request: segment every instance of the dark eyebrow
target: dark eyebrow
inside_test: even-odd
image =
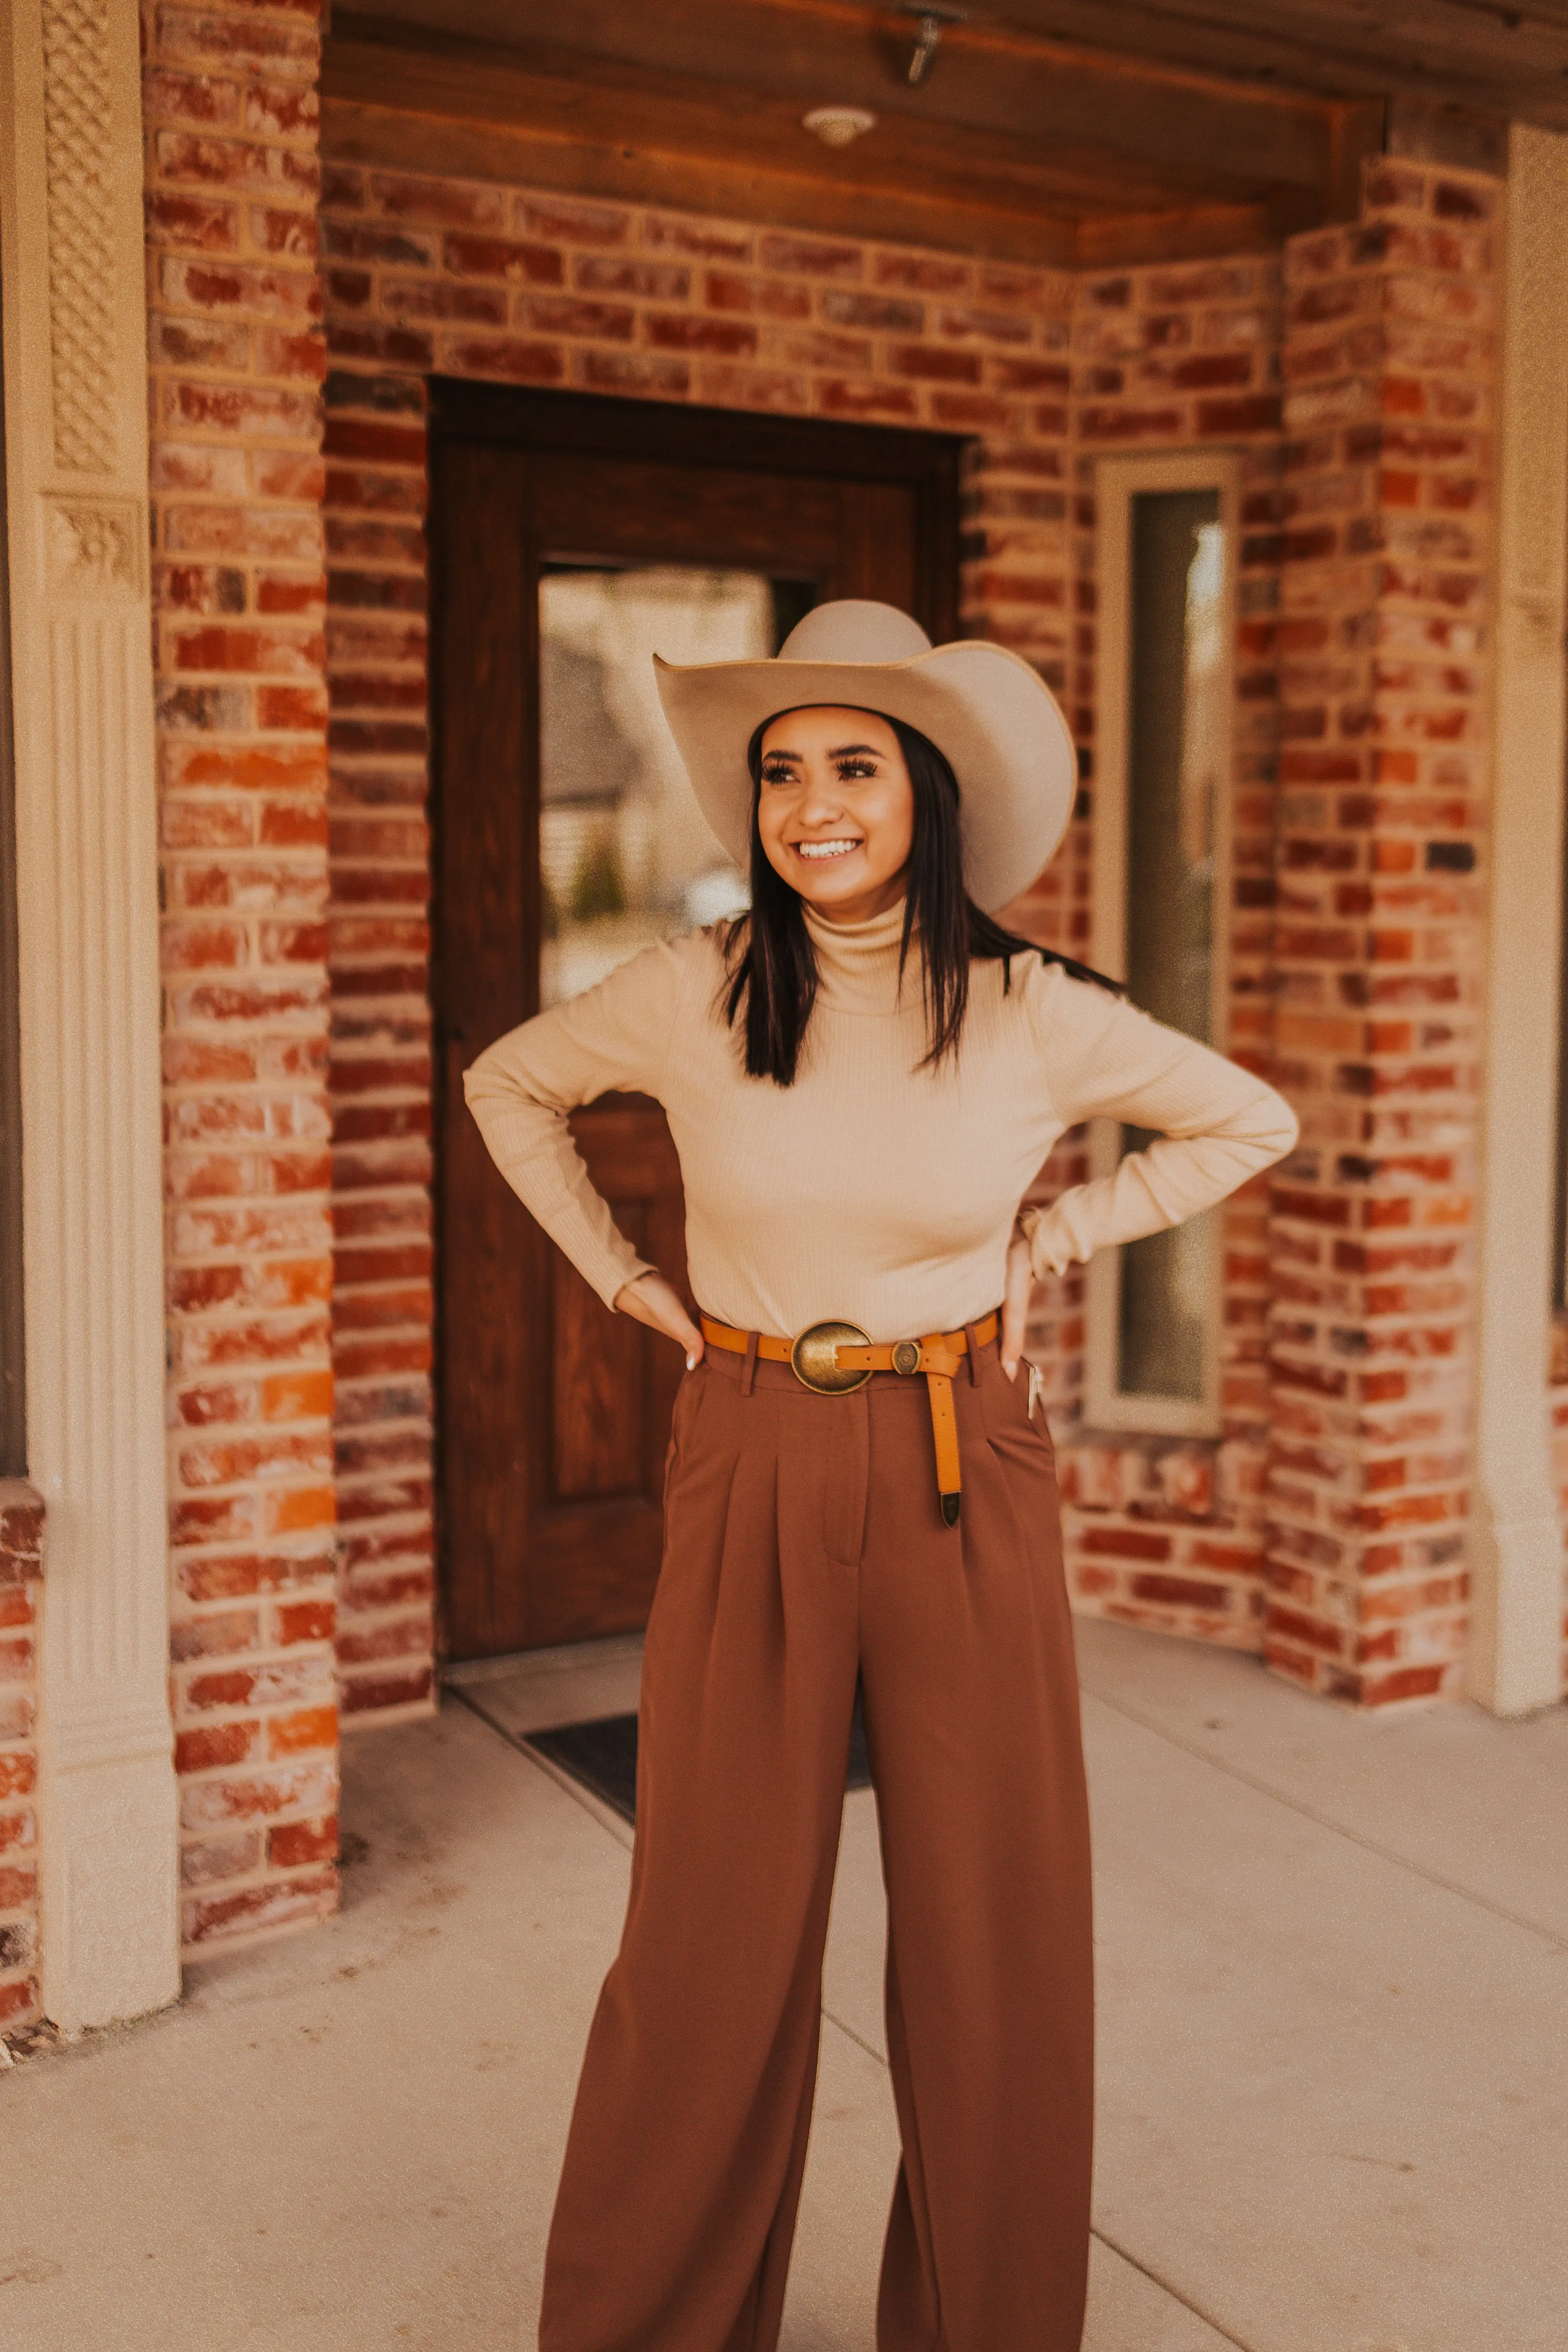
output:
[[[875,758],[884,756],[875,747],[865,743],[854,743],[833,748],[826,755],[829,759],[839,760],[858,754]],[[803,756],[800,752],[780,747],[770,747],[760,755],[764,760],[799,761]]]

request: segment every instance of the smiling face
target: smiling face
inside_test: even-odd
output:
[[[865,919],[894,905],[904,894],[913,837],[914,801],[909,773],[896,734],[888,720],[862,709],[815,705],[783,714],[770,722],[762,740],[758,825],[763,850],[773,869],[805,899],[830,920],[850,922]]]

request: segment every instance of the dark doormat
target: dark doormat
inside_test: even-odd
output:
[[[530,1734],[523,1744],[536,1749],[631,1822],[635,1821],[637,1743],[637,1717],[627,1714]],[[854,1713],[846,1790],[861,1790],[870,1785],[870,1773],[861,1706],[858,1696]]]

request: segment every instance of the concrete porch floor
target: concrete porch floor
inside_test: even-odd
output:
[[[1363,1720],[1300,1696],[1239,1657],[1092,1622],[1079,1626],[1097,1854],[1100,2096],[1090,2352],[1562,2352],[1568,2176],[1568,1710],[1511,1727],[1464,1707]],[[635,1644],[468,1678],[434,1721],[358,1737],[346,1750],[344,1909],[326,1929],[197,1969],[179,2009],[0,2075],[0,2139],[9,2157],[0,2225],[0,2348],[19,2352],[516,2352],[531,2344],[553,2179],[584,2036],[625,1903],[630,1832],[513,1743],[523,1731],[633,1703]],[[896,2147],[880,2013],[881,1910],[872,1796],[848,1800],[826,1972],[821,2081],[784,2335],[786,2352],[870,2352],[876,2263]]]

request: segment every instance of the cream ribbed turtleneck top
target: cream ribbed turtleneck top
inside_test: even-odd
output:
[[[610,1089],[642,1091],[663,1104],[683,1170],[690,1286],[705,1310],[737,1328],[791,1337],[819,1319],[844,1318],[880,1341],[962,1327],[1001,1299],[1006,1246],[1021,1199],[1063,1129],[1099,1115],[1156,1132],[1163,1139],[1123,1160],[1113,1176],[1067,1191],[1049,1209],[1026,1214],[1036,1272],[1059,1271],[1102,1247],[1161,1230],[1214,1204],[1290,1148],[1297,1124],[1283,1098],[1253,1075],[1034,954],[1015,957],[1007,992],[1001,963],[975,962],[959,1058],[929,1070],[919,971],[914,958],[899,982],[902,905],[860,924],[832,926],[806,908],[821,979],[796,1081],[789,1089],[744,1075],[742,1034],[723,1021],[722,925],[649,948],[594,988],[502,1036],[466,1073],[466,1096],[496,1162],[526,1205],[606,1303],[646,1268],[592,1187],[567,1129],[567,1113]]]

